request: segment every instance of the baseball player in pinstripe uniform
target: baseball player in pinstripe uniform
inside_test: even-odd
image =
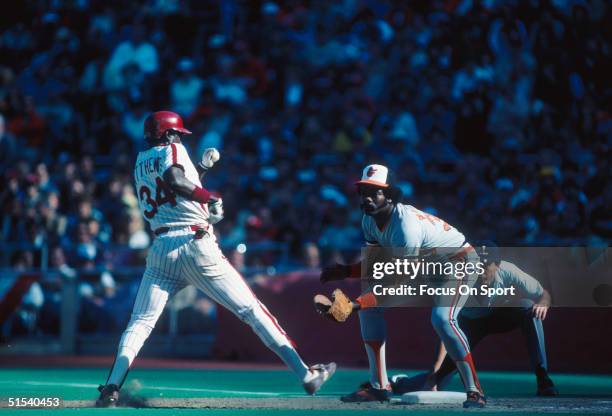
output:
[[[336,363],[307,366],[298,354],[291,340],[280,326],[276,319],[256,297],[244,280],[223,255],[217,244],[211,225],[223,219],[222,202],[202,187],[201,178],[220,156],[215,149],[207,149],[197,169],[192,163],[180,139],[182,135],[190,134],[179,115],[168,111],[160,111],[152,114],[145,120],[144,131],[149,148],[139,153],[134,171],[136,190],[141,211],[156,236],[146,260],[146,268],[138,291],[130,321],[120,340],[116,358],[105,385],[99,388],[101,393],[96,403],[100,407],[116,405],[121,387],[133,361],[151,332],[170,297],[187,285],[194,285],[250,326],[266,345],[277,354],[296,375],[308,394],[313,395],[335,373]]]
[[[489,334],[509,332],[519,327],[523,333],[537,383],[536,396],[557,396],[558,392],[548,374],[548,367],[543,325],[542,321],[546,318],[551,302],[551,297],[547,290],[534,278],[512,263],[501,260],[498,249],[494,244],[483,243],[482,247],[486,250],[486,254],[479,257],[486,262],[485,272],[480,276],[478,285],[485,285],[491,288],[505,288],[514,287],[517,291],[516,297],[508,298],[501,296],[487,296],[482,299],[481,307],[470,307],[462,309],[458,317],[459,325],[467,337],[472,349]],[[422,373],[412,377],[394,376],[392,384],[394,393],[401,394],[411,391],[426,390],[445,390],[456,370],[454,362],[449,358],[443,345],[441,345],[432,373]]]
[[[365,167],[361,180],[356,183],[361,200],[361,206],[364,212],[362,227],[367,245],[374,246],[409,249],[416,256],[421,249],[441,248],[457,248],[457,253],[462,252],[469,261],[477,261],[478,257],[461,232],[440,219],[413,207],[398,202],[402,192],[393,184],[392,175],[388,168],[382,165],[373,164]],[[387,377],[385,355],[386,326],[383,307],[377,307],[377,302],[373,293],[369,292],[359,297],[354,304],[354,309],[359,310],[362,336],[369,361],[370,381],[364,384],[355,392],[341,398],[346,402],[388,401],[392,390]],[[478,380],[466,337],[457,324],[457,316],[468,296],[455,296],[450,306],[432,306],[431,322],[459,371],[467,393],[467,399],[464,403],[464,407],[483,407],[486,401]],[[361,262],[354,265],[337,265],[324,269],[321,275],[321,282],[361,276]]]

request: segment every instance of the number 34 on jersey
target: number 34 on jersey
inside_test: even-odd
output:
[[[176,196],[170,187],[159,175],[155,180],[156,185],[155,190],[155,198],[152,197],[152,190],[147,185],[143,185],[139,188],[138,193],[141,203],[141,207],[143,207],[143,213],[146,218],[149,219],[153,218],[157,212],[159,207],[167,203],[169,203],[172,207],[176,206]]]

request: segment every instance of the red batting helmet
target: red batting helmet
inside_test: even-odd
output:
[[[146,118],[144,125],[144,133],[145,139],[155,141],[160,139],[167,130],[172,130],[184,134],[190,134],[192,132],[183,127],[183,120],[178,114],[168,111],[159,111],[153,113]]]

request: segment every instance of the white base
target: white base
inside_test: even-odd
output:
[[[438,391],[417,391],[403,394],[401,397],[402,403],[407,404],[462,404],[466,399],[466,392]]]

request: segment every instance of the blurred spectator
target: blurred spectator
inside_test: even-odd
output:
[[[177,11],[199,20],[196,4],[158,1],[142,6],[51,4],[43,17],[34,5],[24,5],[22,17],[0,30],[0,174],[5,185],[0,192],[3,243],[28,241],[36,245],[63,245],[70,259],[99,264],[110,254],[121,265],[136,261],[121,251],[148,247],[151,235],[140,217],[131,175],[133,153],[142,145],[142,121],[151,110],[172,109],[182,114],[194,135],[185,139],[195,161],[206,146],[222,148],[222,158],[205,185],[223,191],[227,214],[220,227],[221,242],[233,248],[242,243],[249,249],[235,256],[247,268],[300,264],[303,241],[316,241],[323,260],[360,249],[360,216],[352,183],[367,162],[386,163],[396,170],[408,202],[460,223],[469,237],[498,239],[499,244],[580,244],[610,237],[609,155],[612,131],[609,103],[610,43],[606,25],[612,13],[610,7],[570,2],[429,2],[399,6],[392,2],[350,2],[313,4],[299,2],[223,5],[209,15],[206,29],[196,33],[168,30]],[[291,258],[266,253],[279,244]]]
[[[194,112],[198,105],[201,92],[204,85],[203,80],[196,75],[193,60],[186,58],[182,58],[177,65],[177,77],[170,86],[170,90],[171,108],[183,117],[188,119]]]
[[[3,175],[6,170],[17,155],[17,141],[14,135],[7,131],[6,126],[6,122],[4,116],[0,113],[0,175]]]
[[[44,303],[45,299],[41,285],[37,282],[33,282],[27,291],[23,296],[19,305],[16,310],[9,318],[7,322],[3,325],[2,332],[4,336],[17,335],[34,335],[37,331],[37,323],[40,310]],[[25,250],[17,250],[11,257],[10,266],[17,272],[31,270],[34,266],[34,257],[32,252]]]
[[[321,265],[321,261],[320,257],[319,248],[313,243],[305,243],[303,247],[303,258],[304,264],[307,268],[317,270],[315,269],[320,269]]]
[[[59,335],[60,331],[62,293],[63,287],[66,281],[77,279],[77,271],[67,264],[65,254],[63,250],[60,246],[55,246],[50,251],[49,268],[51,269],[45,274],[44,279],[41,283],[45,296],[44,303],[40,311],[39,326],[43,333],[48,334]]]
[[[130,33],[128,39],[118,44],[112,53],[105,69],[104,78],[104,84],[107,90],[115,90],[127,87],[129,80],[133,78],[131,74],[130,64],[135,64],[133,71],[139,71],[145,74],[152,74],[158,70],[158,56],[156,48],[150,43],[146,41],[146,29],[142,24],[137,23],[127,29]]]

